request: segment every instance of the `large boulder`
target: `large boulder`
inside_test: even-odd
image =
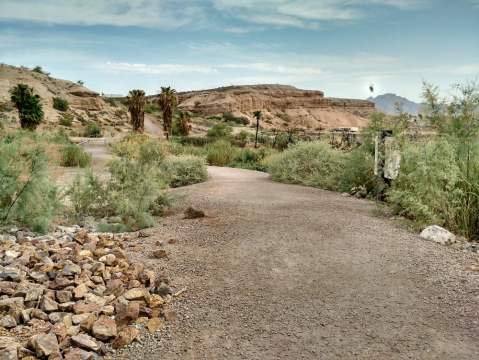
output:
[[[444,245],[451,244],[456,242],[456,236],[449,231],[441,227],[436,225],[426,227],[421,233],[420,236],[425,239]]]

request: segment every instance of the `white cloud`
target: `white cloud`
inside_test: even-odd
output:
[[[281,74],[298,75],[320,75],[321,71],[318,67],[307,67],[296,64],[286,65],[280,65],[269,63],[245,63],[243,64],[227,64],[219,65],[219,67],[224,69],[245,70],[255,71],[260,72]]]
[[[209,74],[221,72],[221,70],[243,70],[266,73],[272,74],[295,75],[313,76],[322,74],[320,68],[302,66],[297,64],[285,65],[266,63],[254,63],[222,64],[213,66],[197,64],[141,64],[118,62],[107,62],[104,68],[111,71],[120,72],[127,72],[149,74],[167,74],[196,73]]]
[[[264,26],[308,28],[316,29],[322,21],[344,21],[360,19],[368,14],[364,6],[383,6],[405,10],[414,9],[427,3],[432,0],[240,0],[181,0],[181,3],[176,0],[52,0],[0,0],[0,20],[16,20],[44,22],[58,24],[128,26],[133,26],[157,28],[173,28],[210,25],[217,26],[227,32],[240,33],[252,31],[255,27],[231,25],[229,19],[240,19],[243,23]],[[229,24],[218,24],[223,21]]]
[[[320,21],[345,21],[356,20],[366,16],[365,6],[382,6],[405,10],[411,10],[428,4],[430,0],[245,0],[241,1],[233,0],[214,0],[215,7],[219,10],[223,12],[229,13],[231,17],[236,17],[245,21],[263,25],[269,25],[281,27],[318,28]]]
[[[58,24],[91,25],[132,26],[163,28],[173,28],[200,23],[206,19],[205,9],[197,0],[182,0],[181,7],[176,0],[161,0],[157,1],[147,0],[71,0],[67,1],[59,0],[21,0],[2,0],[0,4],[0,19],[34,21]]]
[[[208,74],[218,72],[215,68],[205,65],[183,64],[137,64],[127,63],[107,62],[105,69],[118,72],[127,72],[147,74],[169,74],[192,73],[197,73]]]

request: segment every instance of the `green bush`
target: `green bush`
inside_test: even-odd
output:
[[[222,138],[228,138],[232,135],[232,130],[231,126],[224,124],[215,124],[214,126],[210,128],[207,132],[207,137],[212,138],[217,138],[215,139]]]
[[[227,122],[230,122],[241,125],[247,125],[249,124],[249,120],[245,117],[238,117],[234,115],[230,112],[226,112],[224,113],[223,114],[223,120]]]
[[[341,191],[363,196],[364,197],[368,196],[373,197],[377,196],[384,190],[385,186],[383,182],[378,177],[374,175],[374,156],[367,151],[364,147],[359,147],[345,154],[344,168],[340,178],[340,189]]]
[[[59,124],[63,126],[70,127],[72,126],[73,120],[73,115],[69,114],[63,114],[61,118],[60,119]]]
[[[197,146],[201,147],[214,142],[216,141],[216,139],[212,137],[192,136],[187,136],[185,137],[175,138],[175,140],[183,145],[190,145]]]
[[[60,149],[61,159],[61,166],[68,167],[81,167],[83,168],[89,166],[91,163],[91,156],[82,149],[79,145],[73,144],[69,144],[64,146]]]
[[[234,140],[238,143],[239,146],[244,147],[248,142],[249,136],[250,138],[250,133],[244,130],[242,130],[234,136]]]
[[[219,140],[214,143],[207,145],[206,150],[206,156],[208,164],[218,166],[226,166],[231,163],[234,157],[237,149],[233,147],[229,141],[223,140]]]
[[[65,112],[66,111],[69,109],[69,104],[67,100],[59,97],[53,97],[53,108],[59,111]]]
[[[44,150],[34,137],[30,138],[24,133],[6,137],[0,140],[0,227],[13,224],[26,227],[38,232],[46,232],[60,209],[59,195],[57,189],[49,179],[47,175],[47,159]]]
[[[34,72],[49,76],[51,74],[48,72],[44,71],[42,67],[37,65],[38,66],[36,66],[31,70]]]
[[[421,144],[408,144],[403,151],[400,174],[387,194],[389,202],[393,205],[397,212],[422,224],[453,225],[456,211],[460,203],[456,200],[464,195],[458,185],[461,176],[460,169],[456,162],[455,148],[450,143],[443,139],[439,139]]]
[[[102,135],[101,127],[95,122],[89,122],[86,126],[84,130],[84,136],[87,137],[94,138],[101,137]]]
[[[149,103],[145,105],[145,112],[149,114],[161,113],[161,110],[157,104],[153,103]]]
[[[163,170],[166,175],[168,182],[171,187],[177,187],[189,185],[205,181],[207,178],[207,172],[204,158],[190,155],[182,155],[180,156],[170,156],[165,159],[161,166],[162,172]]]
[[[105,218],[115,216],[120,217],[122,224],[130,231],[152,226],[155,221],[153,216],[161,211],[161,207],[164,206],[165,197],[162,193],[167,181],[161,173],[158,167],[125,158],[112,161],[109,168],[110,176],[108,181],[103,182],[91,173],[82,178],[78,177],[67,193],[73,206],[75,216],[81,217],[90,216]]]
[[[272,156],[267,166],[273,180],[283,182],[317,187],[330,190],[338,190],[339,186],[340,178],[344,168],[345,155],[341,151],[331,148],[329,144],[320,141],[307,143],[303,142],[295,145],[282,153]]]
[[[231,164],[228,164],[232,167],[261,171],[266,171],[266,166],[264,162],[266,158],[271,156],[276,153],[273,149],[268,148],[252,149],[248,148],[244,148],[237,151]]]
[[[42,107],[40,96],[34,93],[34,89],[25,84],[18,84],[10,90],[11,100],[17,108],[22,129],[35,130],[44,118],[44,113]]]

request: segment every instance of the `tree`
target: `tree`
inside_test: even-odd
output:
[[[135,89],[137,90],[131,90],[127,98],[127,105],[131,116],[131,120],[133,131],[141,133],[145,132],[144,131],[144,124],[145,106],[146,102],[145,93],[143,90]]]
[[[163,129],[165,135],[168,141],[172,132],[172,124],[173,112],[177,104],[177,100],[176,91],[170,87],[162,87],[161,90],[158,101],[159,106],[162,112],[163,122]]]
[[[255,143],[254,147],[257,148],[258,135],[259,127],[259,122],[262,116],[262,112],[258,110],[253,113],[253,115],[256,119],[256,130],[255,139]]]
[[[34,130],[43,121],[44,115],[39,95],[34,93],[34,89],[25,84],[18,84],[10,90],[11,100],[18,110],[21,127],[25,129]]]
[[[180,111],[179,114],[176,125],[176,131],[178,135],[183,136],[188,136],[191,129],[190,120],[190,115],[188,112],[184,111]]]
[[[40,66],[35,66],[32,70],[32,71],[45,75],[49,76],[51,74],[48,72],[44,71],[42,67]]]

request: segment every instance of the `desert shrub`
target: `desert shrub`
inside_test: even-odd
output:
[[[68,189],[67,193],[73,210],[73,216],[77,219],[87,216],[91,216],[103,218],[107,216],[112,212],[109,203],[107,187],[90,169],[84,176],[78,175]]]
[[[73,144],[68,144],[63,146],[60,150],[61,158],[61,166],[68,167],[81,167],[83,168],[89,166],[91,163],[91,156],[82,149],[79,145]]]
[[[232,146],[230,142],[225,140],[219,140],[211,144],[207,145],[206,150],[206,156],[208,164],[212,165],[221,166],[225,166],[231,163],[235,155],[236,149]]]
[[[47,176],[47,158],[41,145],[32,138],[26,140],[26,135],[20,136],[7,136],[0,140],[0,225],[8,225],[15,224],[26,227],[38,232],[46,232],[60,208],[59,194],[56,188]]]
[[[456,162],[455,150],[453,146],[444,139],[430,141],[423,144],[409,144],[403,151],[400,174],[388,192],[388,200],[395,208],[398,213],[422,223],[434,223],[440,225],[453,222],[455,207],[459,204],[454,200],[462,196],[461,191],[457,186],[460,179],[460,170]]]
[[[238,143],[239,146],[243,146],[244,147],[247,143],[250,135],[251,134],[244,130],[242,130],[234,136],[234,140]]]
[[[71,127],[73,122],[73,115],[69,114],[63,114],[60,119],[59,122],[60,125],[68,127]]]
[[[159,141],[150,138],[146,135],[142,134],[130,134],[117,143],[113,145],[113,151],[116,155],[130,159],[138,160],[144,163],[155,164],[160,164],[168,152],[168,147]]]
[[[214,142],[217,140],[213,137],[192,136],[184,136],[186,137],[176,138],[175,141],[180,143],[183,145],[190,145],[197,146],[201,147]]]
[[[154,213],[158,213],[158,209],[164,202],[162,191],[166,186],[166,182],[158,167],[126,158],[122,158],[111,162],[109,169],[111,177],[106,181],[102,181],[90,172],[82,178],[78,177],[67,193],[73,206],[75,217],[93,216],[103,218],[118,216],[127,230],[134,230],[149,227],[154,224]]]
[[[207,137],[212,138],[217,138],[215,139],[222,138],[228,138],[231,136],[232,130],[231,126],[224,124],[215,124],[214,126],[210,128],[207,132]]]
[[[44,71],[42,67],[37,65],[38,66],[36,66],[31,70],[34,72],[49,76],[51,74],[48,72]]]
[[[364,147],[359,147],[345,154],[344,168],[340,178],[340,190],[346,192],[360,195],[364,197],[369,196],[373,197],[379,195],[380,192],[383,191],[385,186],[379,178],[374,175],[374,156],[367,151]]]
[[[273,149],[267,148],[254,149],[248,148],[245,148],[237,150],[231,164],[228,164],[232,167],[261,171],[266,171],[266,164],[264,163],[264,159],[271,156],[276,153]]]
[[[167,176],[168,182],[171,187],[176,187],[189,185],[205,181],[207,178],[207,172],[204,158],[190,155],[183,155],[179,156],[168,156],[161,165],[161,168]]]
[[[65,112],[66,111],[69,109],[69,104],[67,100],[63,98],[57,97],[53,97],[53,108],[59,111]]]
[[[227,122],[230,122],[241,125],[247,125],[249,124],[249,120],[245,117],[238,117],[234,115],[230,112],[226,112],[224,113],[223,114],[223,120]]]
[[[107,103],[113,107],[117,107],[118,105],[118,103],[116,99],[109,97],[103,97],[103,100]]]
[[[102,135],[101,127],[95,122],[90,122],[85,126],[84,131],[84,136],[92,138],[101,137]]]
[[[307,143],[305,142],[299,143],[281,153],[274,156],[269,161],[268,168],[273,180],[287,183],[300,184],[332,190],[338,190],[340,178],[344,167],[345,154],[340,151],[332,148],[326,143],[318,141]]]
[[[11,100],[18,110],[21,127],[25,129],[34,130],[43,121],[44,115],[39,95],[34,93],[34,89],[25,84],[18,84],[10,90]]]
[[[156,103],[147,103],[145,106],[145,112],[149,114],[151,114],[160,113],[161,111],[159,107]]]

